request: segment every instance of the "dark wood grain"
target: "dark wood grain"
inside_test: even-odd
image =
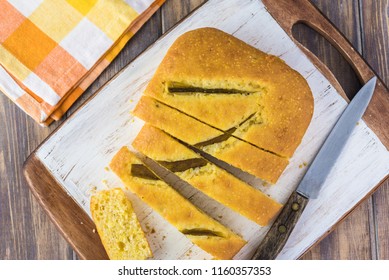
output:
[[[29,190],[26,182],[22,175],[22,165],[27,157],[61,122],[56,123],[47,128],[43,128],[36,124],[4,96],[0,94],[0,259],[74,259],[76,255],[66,241],[60,235]],[[387,217],[389,210],[389,186],[387,181],[371,199],[364,202],[336,228],[334,232],[313,248],[305,255],[303,259],[368,259],[373,258],[389,259],[389,221]],[[389,64],[387,55],[388,45],[388,0],[362,0],[358,1],[314,0],[314,2],[326,16],[330,18],[352,43],[355,49],[359,51],[377,73],[388,83]],[[166,4],[152,18],[130,41],[119,55],[69,111],[68,116],[98,89],[162,34],[184,16],[203,2],[202,0],[167,0]],[[309,43],[314,42],[313,49],[319,52],[339,79],[350,97],[359,86],[347,63],[340,60],[340,55],[322,39],[318,39],[310,30],[298,30],[301,34],[302,39]],[[382,112],[383,117],[388,112]]]
[[[387,85],[389,84],[389,0],[382,1],[362,1],[360,4],[361,18],[363,33],[362,49],[364,57],[380,76]],[[378,259],[389,260],[389,225],[388,221],[389,205],[389,181],[387,181],[372,197],[372,213],[371,217],[374,228],[370,229],[374,235],[371,236],[373,245],[375,243],[375,254]]]
[[[162,9],[162,32],[164,33],[170,29],[192,11],[202,5],[207,0],[171,0],[167,1]]]
[[[43,128],[38,125],[7,98],[2,94],[0,94],[0,259],[73,259],[73,253],[72,249],[55,228],[36,200],[32,196],[22,173],[22,165],[29,154],[33,152],[37,145],[45,139],[61,122],[54,124],[49,128]]]
[[[370,197],[356,209],[354,210],[352,214],[336,227],[336,229],[308,252],[302,259],[368,259],[375,258],[374,252],[375,243],[371,243],[371,230],[374,226],[370,218],[372,211],[372,200]],[[323,61],[334,74],[343,88],[348,97],[352,98],[359,89],[361,85],[354,71],[347,61],[327,40],[315,31],[303,24],[294,28],[293,33],[296,38]],[[314,0],[313,3],[334,23],[350,42],[354,46],[356,50],[362,53],[362,42],[361,25],[359,13],[359,6],[357,1],[342,1],[340,6],[337,0],[325,1],[327,0]],[[338,5],[337,13],[334,12],[332,7]]]
[[[274,260],[281,251],[286,243],[289,237],[297,223],[307,204],[309,200],[305,197],[301,195],[294,191],[290,196],[288,200],[284,205],[281,212],[273,223],[270,229],[257,249],[255,253],[252,258],[256,260]]]

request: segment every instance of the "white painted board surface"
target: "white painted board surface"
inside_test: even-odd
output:
[[[277,55],[306,78],[314,96],[314,116],[304,138],[278,182],[272,186],[263,186],[259,180],[250,182],[281,203],[285,203],[288,197],[298,184],[317,151],[347,104],[328,81],[306,57],[281,28],[266,10],[262,2],[257,0],[210,0],[157,42],[117,75],[111,82],[104,86],[98,94],[76,113],[38,149],[37,156],[63,187],[90,216],[89,203],[92,190],[123,186],[117,177],[106,168],[114,155],[123,145],[130,145],[144,123],[130,114],[167,50],[177,37],[187,31],[202,27],[214,27],[222,30],[265,52]],[[389,172],[389,152],[364,122],[360,121],[356,126],[354,132],[328,178],[318,199],[310,201],[298,224],[278,259],[293,259],[298,257],[321,237],[328,230],[374,188]],[[156,259],[208,259],[212,257],[202,251],[135,196],[129,193],[131,200],[148,238]],[[243,236],[249,243],[235,256],[236,260],[250,258],[269,227],[261,227],[215,202],[196,190],[181,187],[181,193],[210,215]]]

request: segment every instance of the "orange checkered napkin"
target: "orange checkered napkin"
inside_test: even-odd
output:
[[[0,90],[40,124],[47,125],[60,118],[86,89],[110,63],[134,34],[166,0],[7,0],[0,0]]]

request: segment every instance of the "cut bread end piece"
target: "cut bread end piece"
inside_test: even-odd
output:
[[[190,145],[194,146],[215,157],[231,165],[272,184],[276,182],[288,164],[288,160],[263,150],[248,143],[232,136],[231,134],[222,132],[195,119],[148,96],[142,96],[133,113],[136,116],[176,138]]]
[[[153,256],[151,249],[131,204],[123,190],[118,188],[100,191],[91,197],[90,209],[99,235],[106,251],[111,260],[144,260]]]
[[[110,164],[110,168],[121,179],[128,189],[134,193],[159,214],[182,233],[186,235],[192,242],[217,259],[232,259],[246,243],[241,237],[200,210],[165,182],[159,179],[152,171],[147,169],[149,173],[154,175],[143,176],[147,171],[142,173],[141,177],[134,176],[133,169],[134,166],[144,165],[127,147],[123,147],[114,157]]]
[[[161,130],[146,123],[133,142],[132,146],[139,151],[174,173],[179,177],[218,202],[230,208],[240,214],[262,226],[266,226],[278,213],[282,206],[277,202],[258,190],[250,186],[229,173],[204,159],[188,148]]]

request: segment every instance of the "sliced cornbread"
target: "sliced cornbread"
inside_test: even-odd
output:
[[[155,161],[176,174],[182,179],[212,198],[244,216],[263,226],[267,225],[274,216],[279,212],[281,205],[260,191],[248,185],[230,174],[224,170],[209,162],[164,132],[157,128],[146,124],[141,130],[132,144],[133,147]]]
[[[262,150],[227,133],[224,133],[191,117],[152,98],[147,96],[142,96],[133,112],[133,114],[154,126],[164,131],[172,136],[200,149],[209,154],[235,167],[269,182],[270,183],[275,183],[287,165],[288,160]]]
[[[106,251],[110,259],[115,260],[143,260],[152,257],[152,253],[147,240],[130,202],[127,198],[123,190],[118,188],[100,191],[91,197],[90,209],[99,235]]]
[[[122,180],[126,187],[142,199],[146,203],[182,233],[186,235],[192,242],[217,259],[230,259],[247,243],[242,238],[201,211],[166,183],[161,180],[140,161],[127,147],[123,147],[114,157],[110,164],[111,170]]]
[[[212,28],[200,28],[186,33],[180,36],[169,49],[144,93],[195,118],[224,131],[234,130],[232,134],[263,149],[287,158],[291,157],[299,144],[310,122],[313,112],[313,98],[309,86],[303,77],[280,59],[272,55],[266,54],[238,39],[222,31]]]

